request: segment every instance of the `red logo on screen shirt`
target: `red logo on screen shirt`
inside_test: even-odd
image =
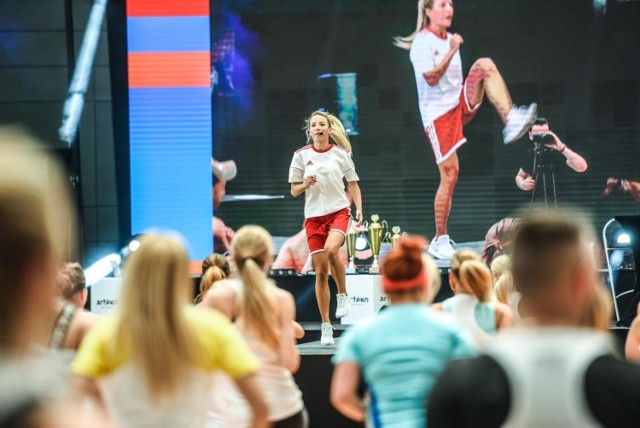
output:
[[[306,166],[310,166],[314,165],[312,161],[310,159],[306,164]]]
[[[437,50],[434,52],[434,56],[438,56],[440,54]]]

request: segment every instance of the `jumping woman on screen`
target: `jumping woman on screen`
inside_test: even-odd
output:
[[[350,310],[350,302],[346,292],[346,280],[345,267],[339,255],[339,249],[343,245],[351,217],[350,212],[351,204],[346,193],[343,180],[347,180],[349,192],[356,206],[356,219],[359,226],[362,222],[362,199],[354,164],[351,158],[351,146],[343,127],[338,118],[326,112],[316,111],[307,119],[305,129],[309,144],[295,151],[290,168],[289,177],[292,197],[305,193],[305,225],[307,240],[312,258],[316,275],[315,291],[322,320],[321,333],[321,345],[330,345],[334,344],[333,331],[329,317],[330,294],[328,280],[330,271],[338,288],[336,318],[346,316]]]
[[[418,17],[416,31],[408,37],[395,37],[394,45],[410,51],[410,58],[413,65],[417,84],[419,106],[424,129],[434,152],[440,175],[440,182],[434,202],[436,233],[429,249],[429,254],[441,259],[450,259],[453,253],[447,228],[453,195],[459,172],[459,164],[456,150],[466,142],[462,129],[474,116],[486,95],[504,123],[503,138],[505,145],[519,139],[528,129],[536,118],[537,108],[536,103],[526,107],[517,107],[513,105],[505,82],[491,59],[487,58],[478,59],[472,66],[467,78],[463,79],[461,59],[459,49],[464,40],[458,33],[450,34],[447,30],[451,25],[454,11],[452,0],[418,0]]]

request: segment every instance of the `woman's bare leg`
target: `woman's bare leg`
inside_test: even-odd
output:
[[[436,238],[447,234],[447,227],[453,196],[459,173],[459,161],[456,153],[453,153],[450,157],[438,165],[440,176],[440,183],[434,199],[434,208],[436,232]]]
[[[472,109],[481,102],[485,94],[500,116],[505,125],[507,121],[507,116],[512,106],[512,101],[506,85],[496,66],[490,58],[479,58],[472,66],[465,82],[466,95]]]

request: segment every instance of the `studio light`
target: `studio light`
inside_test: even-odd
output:
[[[630,244],[631,242],[631,238],[629,234],[625,233],[622,233],[617,236],[617,243],[620,244]]]
[[[122,260],[121,254],[112,253],[100,259],[84,270],[87,286],[91,286],[95,284],[112,273],[118,268]]]

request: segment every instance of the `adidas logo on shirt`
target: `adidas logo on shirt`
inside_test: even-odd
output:
[[[314,165],[312,161],[310,159],[306,164],[306,166],[310,166]]]

